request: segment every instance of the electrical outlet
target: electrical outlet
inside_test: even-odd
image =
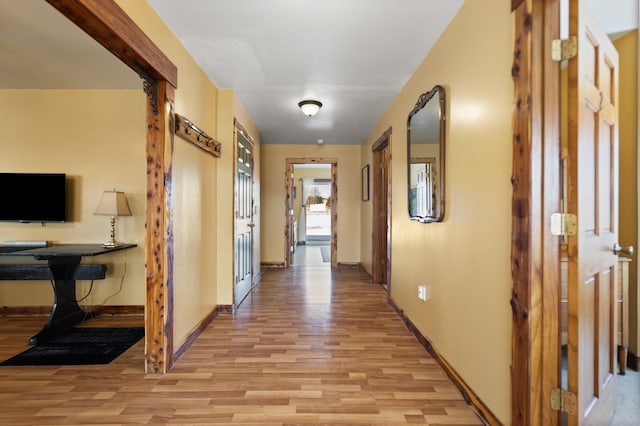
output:
[[[419,284],[418,287],[418,298],[423,301],[426,301],[426,286],[423,284]]]

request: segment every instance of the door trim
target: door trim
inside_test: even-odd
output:
[[[336,268],[337,264],[338,206],[338,183],[337,166],[338,160],[334,158],[310,157],[305,157],[301,158],[285,158],[285,206],[284,255],[284,267],[287,268],[291,266],[291,254],[289,246],[292,232],[289,219],[290,213],[289,211],[293,194],[291,194],[293,169],[293,164],[331,164],[331,183],[332,187],[331,222],[331,267]]]
[[[550,41],[560,37],[559,0],[513,1],[515,25],[513,75],[514,81],[512,207],[512,246],[511,251],[512,295],[510,303],[512,308],[511,424],[557,425],[560,412],[551,410],[549,398],[551,388],[559,387],[560,367],[559,317],[560,275],[559,237],[550,234],[550,214],[560,209],[560,63],[551,61]]]

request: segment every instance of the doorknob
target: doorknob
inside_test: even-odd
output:
[[[623,253],[629,255],[629,256],[633,255],[634,251],[634,246],[622,247],[619,243],[615,243],[613,249],[614,254],[618,255],[619,253]]]

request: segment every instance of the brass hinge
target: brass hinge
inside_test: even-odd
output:
[[[578,45],[577,36],[572,36],[567,39],[556,39],[552,41],[551,50],[552,48],[552,60],[559,62],[567,60],[573,58],[577,56]]]
[[[561,236],[572,236],[576,234],[577,228],[577,218],[575,214],[565,213],[553,213],[551,217],[551,221],[550,226],[552,235]]]
[[[551,406],[553,410],[565,412],[571,415],[575,414],[577,405],[577,400],[576,395],[572,393],[567,390],[558,388],[554,388],[551,392]]]

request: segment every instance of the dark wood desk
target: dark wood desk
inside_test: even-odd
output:
[[[41,331],[32,337],[29,342],[32,346],[44,340],[49,336],[62,334],[77,324],[90,317],[90,313],[86,312],[79,307],[76,296],[76,279],[82,279],[89,280],[104,279],[106,275],[106,265],[86,264],[81,264],[81,259],[136,247],[136,244],[124,244],[116,247],[108,248],[98,244],[58,244],[40,248],[20,247],[0,247],[0,256],[28,256],[40,261],[46,261],[46,264],[17,264],[0,265],[0,280],[51,280],[53,286],[54,296],[52,310],[48,321]]]

